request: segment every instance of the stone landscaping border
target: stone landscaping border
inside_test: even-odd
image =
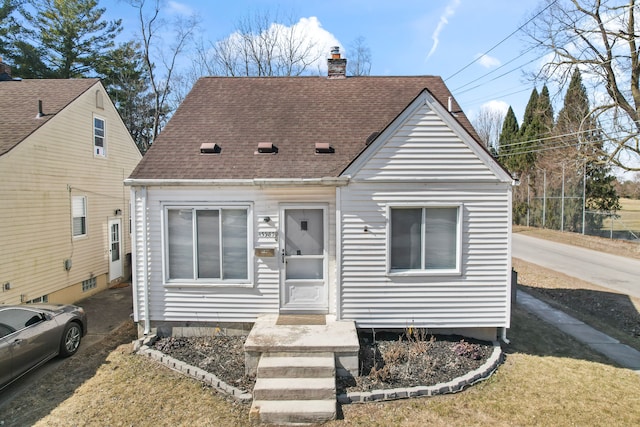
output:
[[[482,366],[464,375],[446,383],[442,383],[431,386],[419,386],[404,388],[374,390],[367,392],[355,392],[337,394],[337,401],[342,404],[363,403],[378,401],[385,401],[455,393],[459,392],[472,385],[489,378],[503,361],[503,353],[499,342],[493,341],[493,353]],[[151,336],[142,340],[134,341],[134,351],[146,356],[165,365],[170,368],[211,386],[222,392],[227,394],[244,403],[250,403],[252,399],[252,394],[229,385],[212,374],[201,369],[187,364],[150,347],[157,339],[157,336]]]
[[[478,368],[464,375],[446,383],[441,383],[431,386],[419,386],[404,388],[387,389],[375,390],[367,392],[352,392],[339,394],[337,397],[338,402],[342,404],[359,403],[394,400],[426,396],[433,396],[460,392],[467,387],[489,378],[503,361],[503,354],[499,342],[493,340],[493,350],[492,354],[484,364]]]
[[[176,359],[150,347],[158,339],[156,335],[145,338],[143,341],[134,341],[134,350],[138,353],[146,356],[174,370],[204,383],[213,387],[219,391],[229,395],[243,403],[251,403],[253,398],[252,394],[229,385],[212,374],[202,369],[195,367]]]

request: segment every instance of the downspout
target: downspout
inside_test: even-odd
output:
[[[148,259],[148,242],[146,241],[147,219],[147,191],[146,187],[142,187],[140,191],[141,193],[141,209],[142,213],[141,217],[142,223],[140,228],[143,232],[143,268],[144,285],[143,288],[143,302],[145,315],[144,324],[144,330],[143,334],[147,337],[150,333],[151,329],[149,306],[149,290],[150,286],[149,282]]]
[[[507,329],[508,328],[504,327],[502,328],[501,329],[501,339],[506,345],[510,344],[510,342],[507,337]]]

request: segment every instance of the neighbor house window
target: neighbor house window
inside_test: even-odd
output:
[[[95,289],[97,286],[97,282],[96,277],[92,277],[90,278],[82,281],[82,292],[86,292],[90,290]]]
[[[201,282],[232,281],[248,281],[249,268],[248,243],[248,207],[205,207],[201,208],[170,208],[166,209],[167,263],[168,280],[193,280]]]
[[[93,121],[94,148],[94,156],[104,157],[106,156],[105,143],[105,120],[94,116]]]
[[[74,237],[83,236],[87,234],[86,222],[86,196],[72,196],[72,223],[73,235]]]
[[[390,209],[390,272],[425,272],[458,273],[460,269],[460,207],[394,207]]]

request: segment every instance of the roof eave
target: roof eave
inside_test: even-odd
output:
[[[146,187],[157,186],[332,186],[339,187],[346,186],[350,180],[350,176],[342,176],[338,177],[300,178],[262,178],[240,179],[158,179],[128,178],[123,183],[128,186],[142,186]]]

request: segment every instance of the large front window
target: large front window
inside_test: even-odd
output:
[[[172,280],[225,281],[248,281],[248,209],[244,207],[230,207],[228,208],[167,208],[167,242],[168,278]]]
[[[390,272],[397,272],[433,272],[454,273],[459,272],[460,260],[460,232],[459,207],[395,207],[390,209]]]

